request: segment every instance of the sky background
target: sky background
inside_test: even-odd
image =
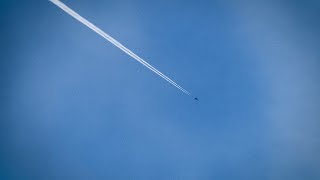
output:
[[[0,1],[1,38],[0,85],[0,178],[4,180],[15,179],[208,179],[238,180],[265,179],[315,180],[320,178],[320,33],[320,1],[279,0],[275,1],[234,0],[198,1],[172,0],[168,1],[126,0],[64,0],[63,2],[126,46],[201,100],[197,102],[184,94],[48,1],[25,0]]]

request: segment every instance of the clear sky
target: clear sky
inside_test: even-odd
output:
[[[171,0],[166,1],[128,0],[62,0],[71,8],[105,31],[200,99],[199,103],[184,94],[48,1],[27,1],[9,0],[0,2],[1,37],[0,116],[0,179],[187,179],[221,179],[225,180],[288,179],[320,179],[320,110],[320,59],[320,3],[316,1],[281,0],[277,1],[232,0],[200,1]]]

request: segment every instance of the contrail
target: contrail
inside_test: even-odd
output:
[[[66,5],[58,0],[50,0],[52,3],[56,5],[74,18],[76,19],[104,38],[117,47],[133,58],[152,71],[180,90],[184,93],[191,96],[191,93],[190,93],[175,82],[171,79],[162,73],[144,60],[116,40],[99,28],[87,20],[71,9]]]

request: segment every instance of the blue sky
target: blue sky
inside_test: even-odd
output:
[[[48,1],[1,1],[0,18],[2,22],[1,33],[1,114],[0,173],[1,179],[188,179],[320,179],[319,120],[320,90],[318,70],[320,66],[319,41],[320,24],[318,20],[320,5],[315,1],[193,1],[140,1],[64,0],[63,2],[112,36],[200,99],[196,102],[147,69],[117,48],[68,15]]]

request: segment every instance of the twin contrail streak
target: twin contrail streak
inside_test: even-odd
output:
[[[58,0],[49,0],[53,3],[70,15],[88,27],[108,41],[120,49],[133,58],[152,71],[180,90],[184,93],[188,95],[192,95],[188,91],[183,88],[171,79],[162,73],[144,60],[127,48],[120,43],[102,30],[87,20],[71,9],[66,5]]]

